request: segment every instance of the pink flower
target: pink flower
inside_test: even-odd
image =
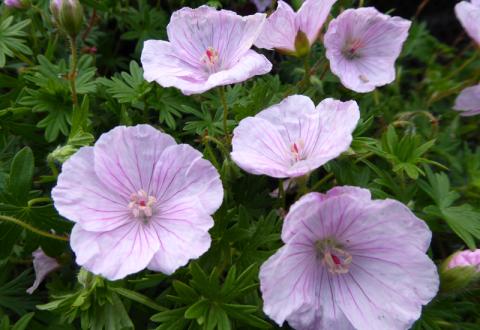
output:
[[[465,88],[456,99],[454,107],[455,110],[460,111],[460,116],[472,116],[480,114],[480,84],[472,87]]]
[[[266,9],[272,4],[272,0],[252,0],[256,7],[258,12],[265,12]]]
[[[268,73],[272,67],[271,63],[263,56],[250,49],[257,38],[265,21],[265,14],[257,14],[250,16],[242,17],[233,12],[225,10],[218,11],[208,6],[202,6],[196,9],[184,8],[173,13],[167,31],[169,42],[158,40],[149,40],[145,42],[141,57],[145,79],[150,82],[155,81],[164,87],[175,87],[181,90],[186,95],[202,93],[215,87],[242,82],[254,76]]]
[[[275,49],[288,53],[297,53],[296,40],[307,42],[308,48],[316,41],[320,32],[321,28],[329,14],[332,7],[336,0],[306,0],[296,14],[286,2],[280,0],[276,11],[268,17],[267,22],[255,44],[258,48]],[[300,31],[304,34],[303,38],[299,35]],[[306,40],[301,40],[305,38],[306,36]]]
[[[231,154],[232,158],[237,165],[246,171],[253,174],[263,174],[278,178],[291,178],[305,175],[338,156],[343,152],[347,150],[352,140],[352,133],[360,117],[358,106],[355,101],[343,102],[331,99],[325,99],[316,107],[308,97],[300,95],[294,95],[287,98],[280,103],[260,112],[256,116],[243,119],[235,130],[232,143],[233,150]]]
[[[480,249],[478,249],[474,251],[467,250],[459,252],[453,255],[448,264],[448,269],[450,269],[458,267],[475,267],[479,273],[480,271]]]
[[[170,274],[193,258],[197,258],[209,249],[211,241],[208,231],[213,225],[212,215],[222,203],[223,190],[217,171],[198,151],[185,144],[178,145],[171,136],[160,132],[149,125],[139,125],[132,127],[120,126],[102,135],[93,147],[83,147],[64,163],[57,185],[52,192],[55,206],[61,215],[75,223],[70,239],[71,246],[76,255],[76,262],[95,274],[99,274],[111,280],[120,279],[145,268]]]
[[[22,1],[20,0],[5,0],[4,3],[6,7],[17,8],[22,8],[23,6]]]
[[[436,266],[425,253],[430,243],[431,233],[425,223],[414,215],[406,206],[395,200],[372,200],[368,190],[349,186],[334,188],[325,194],[311,193],[304,196],[292,206],[285,219],[282,234],[283,246],[260,267],[260,281],[265,313],[280,325],[287,321],[294,329],[357,329],[362,330],[407,329],[420,317],[422,306],[428,303],[437,293],[439,282]]]
[[[468,34],[476,43],[480,45],[480,0],[471,0],[470,2],[466,1],[462,1],[456,4],[455,8],[455,12],[457,17]]]
[[[33,259],[33,265],[35,272],[36,277],[34,282],[32,286],[25,291],[31,295],[38,287],[49,273],[60,267],[60,265],[57,260],[46,255],[40,247],[32,253]]]
[[[377,87],[391,83],[395,78],[395,62],[401,52],[402,46],[407,37],[411,22],[399,17],[393,17],[382,14],[374,8],[349,9],[340,14],[337,18],[331,21],[324,38],[324,42],[326,49],[326,55],[330,62],[331,71],[339,77],[344,86],[354,91],[362,93],[373,91]]]

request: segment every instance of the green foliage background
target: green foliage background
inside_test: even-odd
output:
[[[207,1],[84,0],[86,23],[77,44],[80,54],[76,79],[79,106],[74,109],[71,98],[69,76],[71,57],[66,37],[53,23],[46,0],[39,0],[27,9],[13,10],[0,6],[0,214],[0,293],[0,330],[41,329],[267,329],[276,327],[263,313],[258,287],[258,267],[280,246],[281,208],[294,202],[295,193],[289,194],[284,202],[268,195],[279,184],[275,180],[249,175],[239,169],[226,157],[223,144],[222,105],[215,90],[191,97],[144,81],[139,59],[144,39],[166,39],[165,29],[172,11],[186,5],[194,7]],[[394,83],[368,94],[356,94],[342,87],[337,78],[329,72],[321,43],[315,46],[311,59],[312,75],[308,84],[299,84],[305,73],[301,60],[265,52],[275,66],[272,73],[226,88],[226,100],[231,113],[227,123],[232,130],[241,119],[255,114],[294,92],[308,95],[317,103],[324,98],[353,99],[359,103],[362,117],[349,151],[312,174],[308,186],[310,191],[325,191],[336,185],[354,185],[369,188],[376,198],[394,198],[408,205],[434,232],[430,256],[439,264],[458,249],[475,248],[480,236],[480,117],[461,117],[451,109],[455,96],[464,88],[480,81],[480,53],[465,36],[446,45],[432,36],[425,23],[414,18],[409,38],[397,63],[397,78]],[[205,255],[169,277],[145,271],[116,282],[109,282],[77,269],[67,242],[37,234],[32,228],[60,237],[68,235],[72,224],[58,215],[50,200],[50,193],[63,162],[81,146],[91,145],[100,134],[118,125],[133,125],[139,123],[149,123],[200,150],[220,171],[226,191],[225,201],[215,216],[212,247]],[[414,329],[480,329],[479,287],[474,284],[466,289],[441,293],[424,311]],[[46,284],[31,296],[24,291],[33,281],[31,253],[39,246],[62,263],[62,268],[51,275]],[[244,14],[253,12],[247,1],[208,1],[210,5],[234,9]],[[357,1],[343,0],[335,6],[334,17],[343,8],[358,6]],[[7,221],[7,217],[17,219],[21,224]]]

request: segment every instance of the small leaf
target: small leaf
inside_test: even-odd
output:
[[[25,147],[17,153],[12,161],[9,180],[9,191],[13,198],[20,204],[17,205],[24,205],[28,200],[28,194],[31,189],[34,170],[34,158],[32,150],[28,147]]]

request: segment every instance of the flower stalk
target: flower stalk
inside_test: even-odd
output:
[[[63,241],[69,241],[69,238],[67,237],[56,235],[42,230],[32,226],[29,224],[25,222],[10,216],[0,215],[0,221],[3,221],[12,223],[20,226],[38,235],[52,239]]]

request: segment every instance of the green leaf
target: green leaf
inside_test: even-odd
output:
[[[32,150],[28,147],[25,147],[17,153],[14,158],[11,165],[8,188],[10,193],[15,200],[18,204],[16,205],[24,205],[28,200],[28,195],[31,188],[34,170],[34,158]]]
[[[122,72],[119,77],[115,76],[110,79],[104,78],[99,78],[98,82],[105,86],[108,93],[112,95],[120,103],[129,103],[138,107],[136,108],[143,108],[137,104],[143,99],[143,97],[153,88],[143,79],[143,69],[134,61],[130,61],[130,73]]]
[[[168,310],[167,308],[162,306],[158,304],[153,300],[146,296],[135,291],[130,290],[125,288],[117,287],[112,287],[112,290],[121,295],[133,301],[137,302],[153,309],[157,311],[163,311]]]
[[[12,328],[11,330],[26,330],[28,325],[33,317],[34,315],[34,313],[32,312],[27,314],[26,314],[19,319]]]
[[[198,324],[202,324],[204,322],[204,318],[209,309],[209,305],[208,301],[204,299],[201,299],[192,305],[185,311],[184,316],[187,319],[197,319]]]
[[[30,20],[24,20],[17,23],[13,24],[14,15],[10,15],[8,16],[3,16],[3,21],[0,22],[0,68],[4,67],[6,63],[6,56],[12,57],[19,53],[27,55],[31,55],[32,53],[31,49],[26,45],[26,41],[21,37],[25,37],[28,35],[23,30],[26,26],[30,24]]]

